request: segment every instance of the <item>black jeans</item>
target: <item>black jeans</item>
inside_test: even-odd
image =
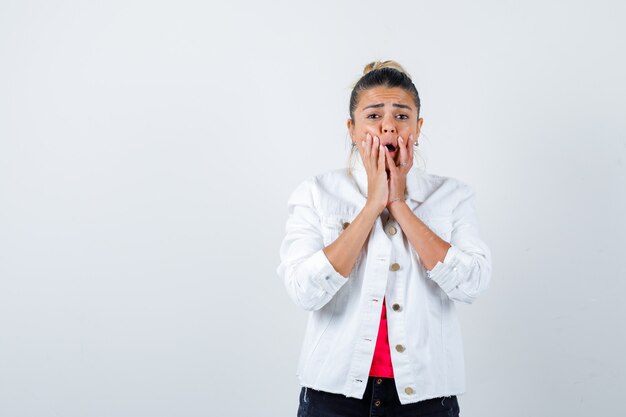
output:
[[[422,416],[435,417],[458,417],[460,411],[456,395],[429,399],[405,405],[400,404],[393,378],[388,378],[369,376],[368,383],[363,399],[352,398],[339,394],[316,390],[308,387],[301,387],[300,400],[297,417],[372,417],[376,416],[395,417],[418,417]]]

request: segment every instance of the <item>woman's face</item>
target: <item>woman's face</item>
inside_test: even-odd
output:
[[[363,153],[362,143],[368,132],[374,139],[374,135],[380,139],[380,143],[384,145],[393,145],[393,150],[390,154],[397,166],[399,159],[398,136],[402,136],[405,146],[411,133],[417,141],[423,120],[422,118],[418,118],[417,110],[412,95],[401,88],[375,87],[361,92],[354,114],[354,120],[348,119],[347,124],[352,139]],[[389,170],[387,159],[384,166]]]

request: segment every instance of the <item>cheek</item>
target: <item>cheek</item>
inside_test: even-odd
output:
[[[377,135],[377,133],[366,129],[356,130],[354,138],[356,142],[357,140],[360,147],[361,143],[361,141],[362,141],[366,140],[367,134],[369,133],[371,137],[372,141],[373,140],[375,135]]]
[[[363,129],[359,131],[359,133],[360,137],[364,140],[366,137],[368,133],[373,137],[376,133],[375,132],[368,129]]]

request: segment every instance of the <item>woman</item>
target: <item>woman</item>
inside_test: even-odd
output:
[[[301,387],[298,417],[359,416],[459,416],[457,396],[465,391],[464,351],[454,302],[471,303],[488,288],[491,274],[491,252],[479,235],[473,188],[456,179],[430,174],[413,166],[413,158],[423,120],[419,117],[420,98],[408,73],[395,61],[369,63],[352,91],[347,125],[352,141],[352,150],[358,149],[358,157],[352,169],[337,169],[311,177],[299,184],[289,197],[286,233],[280,248],[281,262],[277,269],[290,297],[297,305],[310,312],[297,370]]]

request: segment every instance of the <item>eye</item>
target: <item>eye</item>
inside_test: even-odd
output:
[[[376,117],[378,117],[378,115],[376,114],[370,114],[365,117],[368,119],[372,119]]]
[[[403,120],[405,120],[409,118],[409,116],[404,114],[399,114],[398,116]]]

